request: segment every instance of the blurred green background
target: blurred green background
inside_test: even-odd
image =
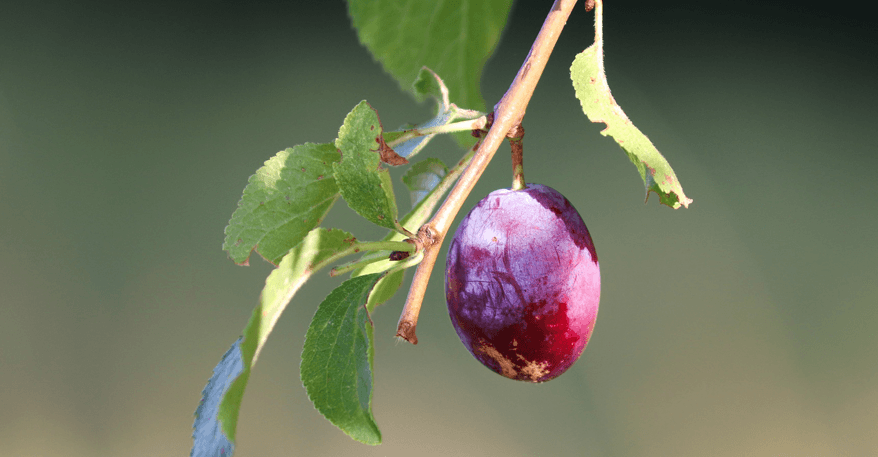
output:
[[[480,366],[458,341],[445,310],[441,266],[433,276],[419,327],[420,345],[397,344],[393,338],[404,292],[376,312],[375,412],[385,443],[375,448],[356,443],[326,421],[312,408],[298,378],[299,355],[310,316],[337,281],[321,277],[308,283],[282,317],[250,380],[239,423],[237,456],[580,455],[609,456],[878,455],[878,284],[876,116],[878,64],[867,4],[827,12],[807,3],[748,4],[632,1],[605,5],[606,70],[617,101],[671,162],[693,204],[689,210],[660,207],[654,195],[644,206],[642,182],[622,151],[584,118],[568,79],[569,63],[592,39],[591,17],[578,5],[527,111],[526,178],[556,187],[578,207],[595,239],[602,266],[603,296],[595,334],[583,357],[567,374],[543,386],[511,382]],[[386,127],[425,120],[434,109],[405,95],[358,44],[341,2],[253,2],[236,4],[209,2],[6,1],[0,7],[0,444],[2,456],[145,456],[189,454],[192,415],[212,369],[246,323],[271,266],[255,257],[250,268],[236,267],[221,249],[223,230],[250,175],[276,151],[302,142],[332,142],[346,113],[363,98],[378,110]],[[550,3],[531,1],[518,4],[497,53],[487,66],[482,88],[489,105],[501,96],[527,52]],[[499,153],[464,208],[496,188],[510,186],[509,155]],[[325,222],[368,240],[383,235],[339,203]],[[461,153],[444,139],[425,152],[452,164]],[[409,201],[397,179],[402,208]]]

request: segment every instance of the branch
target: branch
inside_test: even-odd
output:
[[[511,128],[520,124],[532,95],[561,32],[577,0],[556,0],[543,25],[528,55],[507,92],[495,107],[493,124],[470,164],[433,218],[419,230],[418,235],[424,248],[424,256],[416,271],[398,326],[397,336],[417,345],[416,328],[419,313],[429,279],[443,241],[453,221],[464,202]]]

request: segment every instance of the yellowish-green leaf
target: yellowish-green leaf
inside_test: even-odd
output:
[[[646,187],[647,197],[651,191],[657,194],[661,203],[676,209],[681,206],[687,207],[692,201],[684,193],[681,185],[671,166],[653,144],[630,120],[614,99],[610,91],[605,74],[603,58],[602,13],[602,2],[597,0],[595,7],[595,43],[584,51],[576,56],[571,67],[571,77],[575,91],[585,113],[591,122],[603,123],[607,126],[601,133],[614,139],[623,149],[640,174]]]

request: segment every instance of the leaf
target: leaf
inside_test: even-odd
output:
[[[214,373],[202,393],[202,400],[195,412],[195,421],[193,425],[193,447],[190,453],[190,457],[200,457],[231,456],[234,451],[234,444],[222,430],[221,423],[217,420],[220,402],[232,383],[242,372],[244,368],[243,356],[240,347],[241,339],[239,338],[229,349],[215,368]]]
[[[307,143],[279,152],[265,163],[250,179],[225,231],[224,249],[237,264],[247,264],[250,254],[254,249],[267,260],[276,265],[282,256],[303,239],[309,231],[320,224],[339,195],[332,165],[340,160],[340,156],[333,143],[319,144]]]
[[[443,164],[441,160],[434,158],[429,158],[414,164],[406,173],[402,178],[403,181],[410,191],[413,206],[415,206],[433,189],[440,183],[442,178],[448,173],[448,168]]]
[[[399,270],[384,275],[378,282],[370,294],[367,304],[367,309],[370,313],[379,305],[384,303],[393,297],[401,286],[404,279],[405,270]]]
[[[608,85],[603,64],[602,13],[601,1],[597,1],[595,11],[596,36],[594,44],[575,57],[571,67],[571,77],[575,91],[585,113],[592,123],[604,123],[607,127],[600,132],[605,136],[609,135],[620,145],[637,168],[646,186],[647,199],[650,191],[656,193],[659,197],[661,203],[676,209],[682,206],[687,207],[693,201],[686,197],[678,179],[670,165],[652,143],[629,119],[614,99]]]
[[[334,175],[342,196],[351,208],[366,219],[380,226],[391,229],[397,229],[397,209],[389,171],[382,167],[378,152],[382,130],[377,114],[367,102],[363,101],[354,108],[347,116],[335,142],[335,147],[343,153],[341,161],[333,165]]]
[[[419,72],[417,77],[412,86],[413,91],[418,98],[431,97],[438,101],[439,105],[437,111],[440,113],[447,110],[450,104],[449,91],[443,80],[433,71],[424,65]]]
[[[194,455],[222,455],[218,454],[195,454],[196,450],[209,449],[234,448],[237,421],[244,391],[251,371],[269,335],[281,314],[299,288],[317,271],[343,256],[354,252],[357,242],[351,234],[340,230],[315,228],[296,246],[283,256],[278,266],[268,277],[260,298],[260,303],[255,309],[241,337],[226,354],[215,369],[214,374],[204,391],[203,401],[196,412]]]
[[[310,398],[319,412],[340,429],[357,441],[372,445],[381,444],[381,434],[372,414],[371,407],[373,375],[373,326],[365,306],[370,292],[380,277],[380,273],[350,278],[329,294],[319,306],[306,335],[300,368],[302,381]]]
[[[437,205],[441,202],[441,198],[451,187],[469,163],[473,155],[471,151],[429,191],[401,221],[401,225],[414,234],[430,217]],[[368,308],[371,310],[393,297],[403,282],[405,271],[399,270],[388,274],[381,279],[373,290],[369,298]],[[357,276],[386,271],[388,269],[398,265],[398,262],[385,258],[353,272],[352,276]],[[401,241],[406,238],[400,233],[391,231],[383,240],[388,241]],[[377,257],[377,253],[370,252],[363,256],[363,259]]]
[[[411,0],[348,0],[348,12],[361,42],[405,90],[411,90],[410,82],[414,80],[423,66],[427,66],[439,74],[443,75],[450,91],[462,107],[483,110],[485,106],[480,93],[481,72],[487,59],[496,47],[506,23],[512,0],[463,0],[454,2]]]
[[[460,118],[475,119],[483,114],[478,111],[462,110],[454,104],[450,103],[448,91],[442,79],[428,68],[424,67],[419,74],[418,78],[413,85],[416,93],[433,97],[437,102],[437,114],[433,119],[416,126],[412,130],[420,130],[435,127],[445,126]],[[435,136],[435,133],[409,139],[399,144],[394,145],[394,149],[401,157],[412,157],[425,147]],[[388,132],[383,135],[386,142],[395,141],[409,130],[401,132]],[[464,141],[458,141],[463,145],[470,145],[474,140],[469,130],[465,132],[456,132],[464,137]]]

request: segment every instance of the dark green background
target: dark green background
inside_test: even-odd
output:
[[[607,72],[617,100],[671,162],[693,204],[689,210],[660,207],[655,196],[644,206],[642,183],[623,152],[583,116],[568,78],[569,63],[592,39],[591,17],[577,7],[525,117],[527,180],[552,185],[576,204],[595,238],[603,275],[602,305],[594,337],[582,358],[567,374],[543,386],[511,382],[481,367],[459,343],[446,314],[440,265],[428,292],[416,346],[395,343],[393,336],[404,293],[376,312],[375,415],[384,434],[384,445],[374,448],[354,443],[312,408],[297,377],[304,332],[318,302],[339,282],[322,277],[308,283],[280,321],[251,378],[239,423],[238,456],[337,455],[584,455],[605,456],[878,455],[878,275],[876,147],[876,37],[865,9],[822,10],[808,3],[610,2],[605,8]],[[214,2],[3,2],[0,11],[0,454],[12,456],[147,456],[188,454],[193,411],[213,367],[245,325],[270,267],[256,258],[250,268],[236,267],[221,250],[223,231],[248,177],[276,151],[299,143],[332,141],[347,111],[366,98],[390,127],[425,119],[433,108],[405,96],[358,45],[340,1],[227,4]],[[519,4],[482,84],[490,105],[504,93],[544,18],[548,1]],[[466,208],[492,190],[510,185],[510,160],[501,151],[478,185]],[[326,222],[367,240],[383,232],[357,220],[339,203]],[[451,164],[460,155],[447,139],[427,151]],[[397,186],[402,208],[408,205],[403,186]]]

